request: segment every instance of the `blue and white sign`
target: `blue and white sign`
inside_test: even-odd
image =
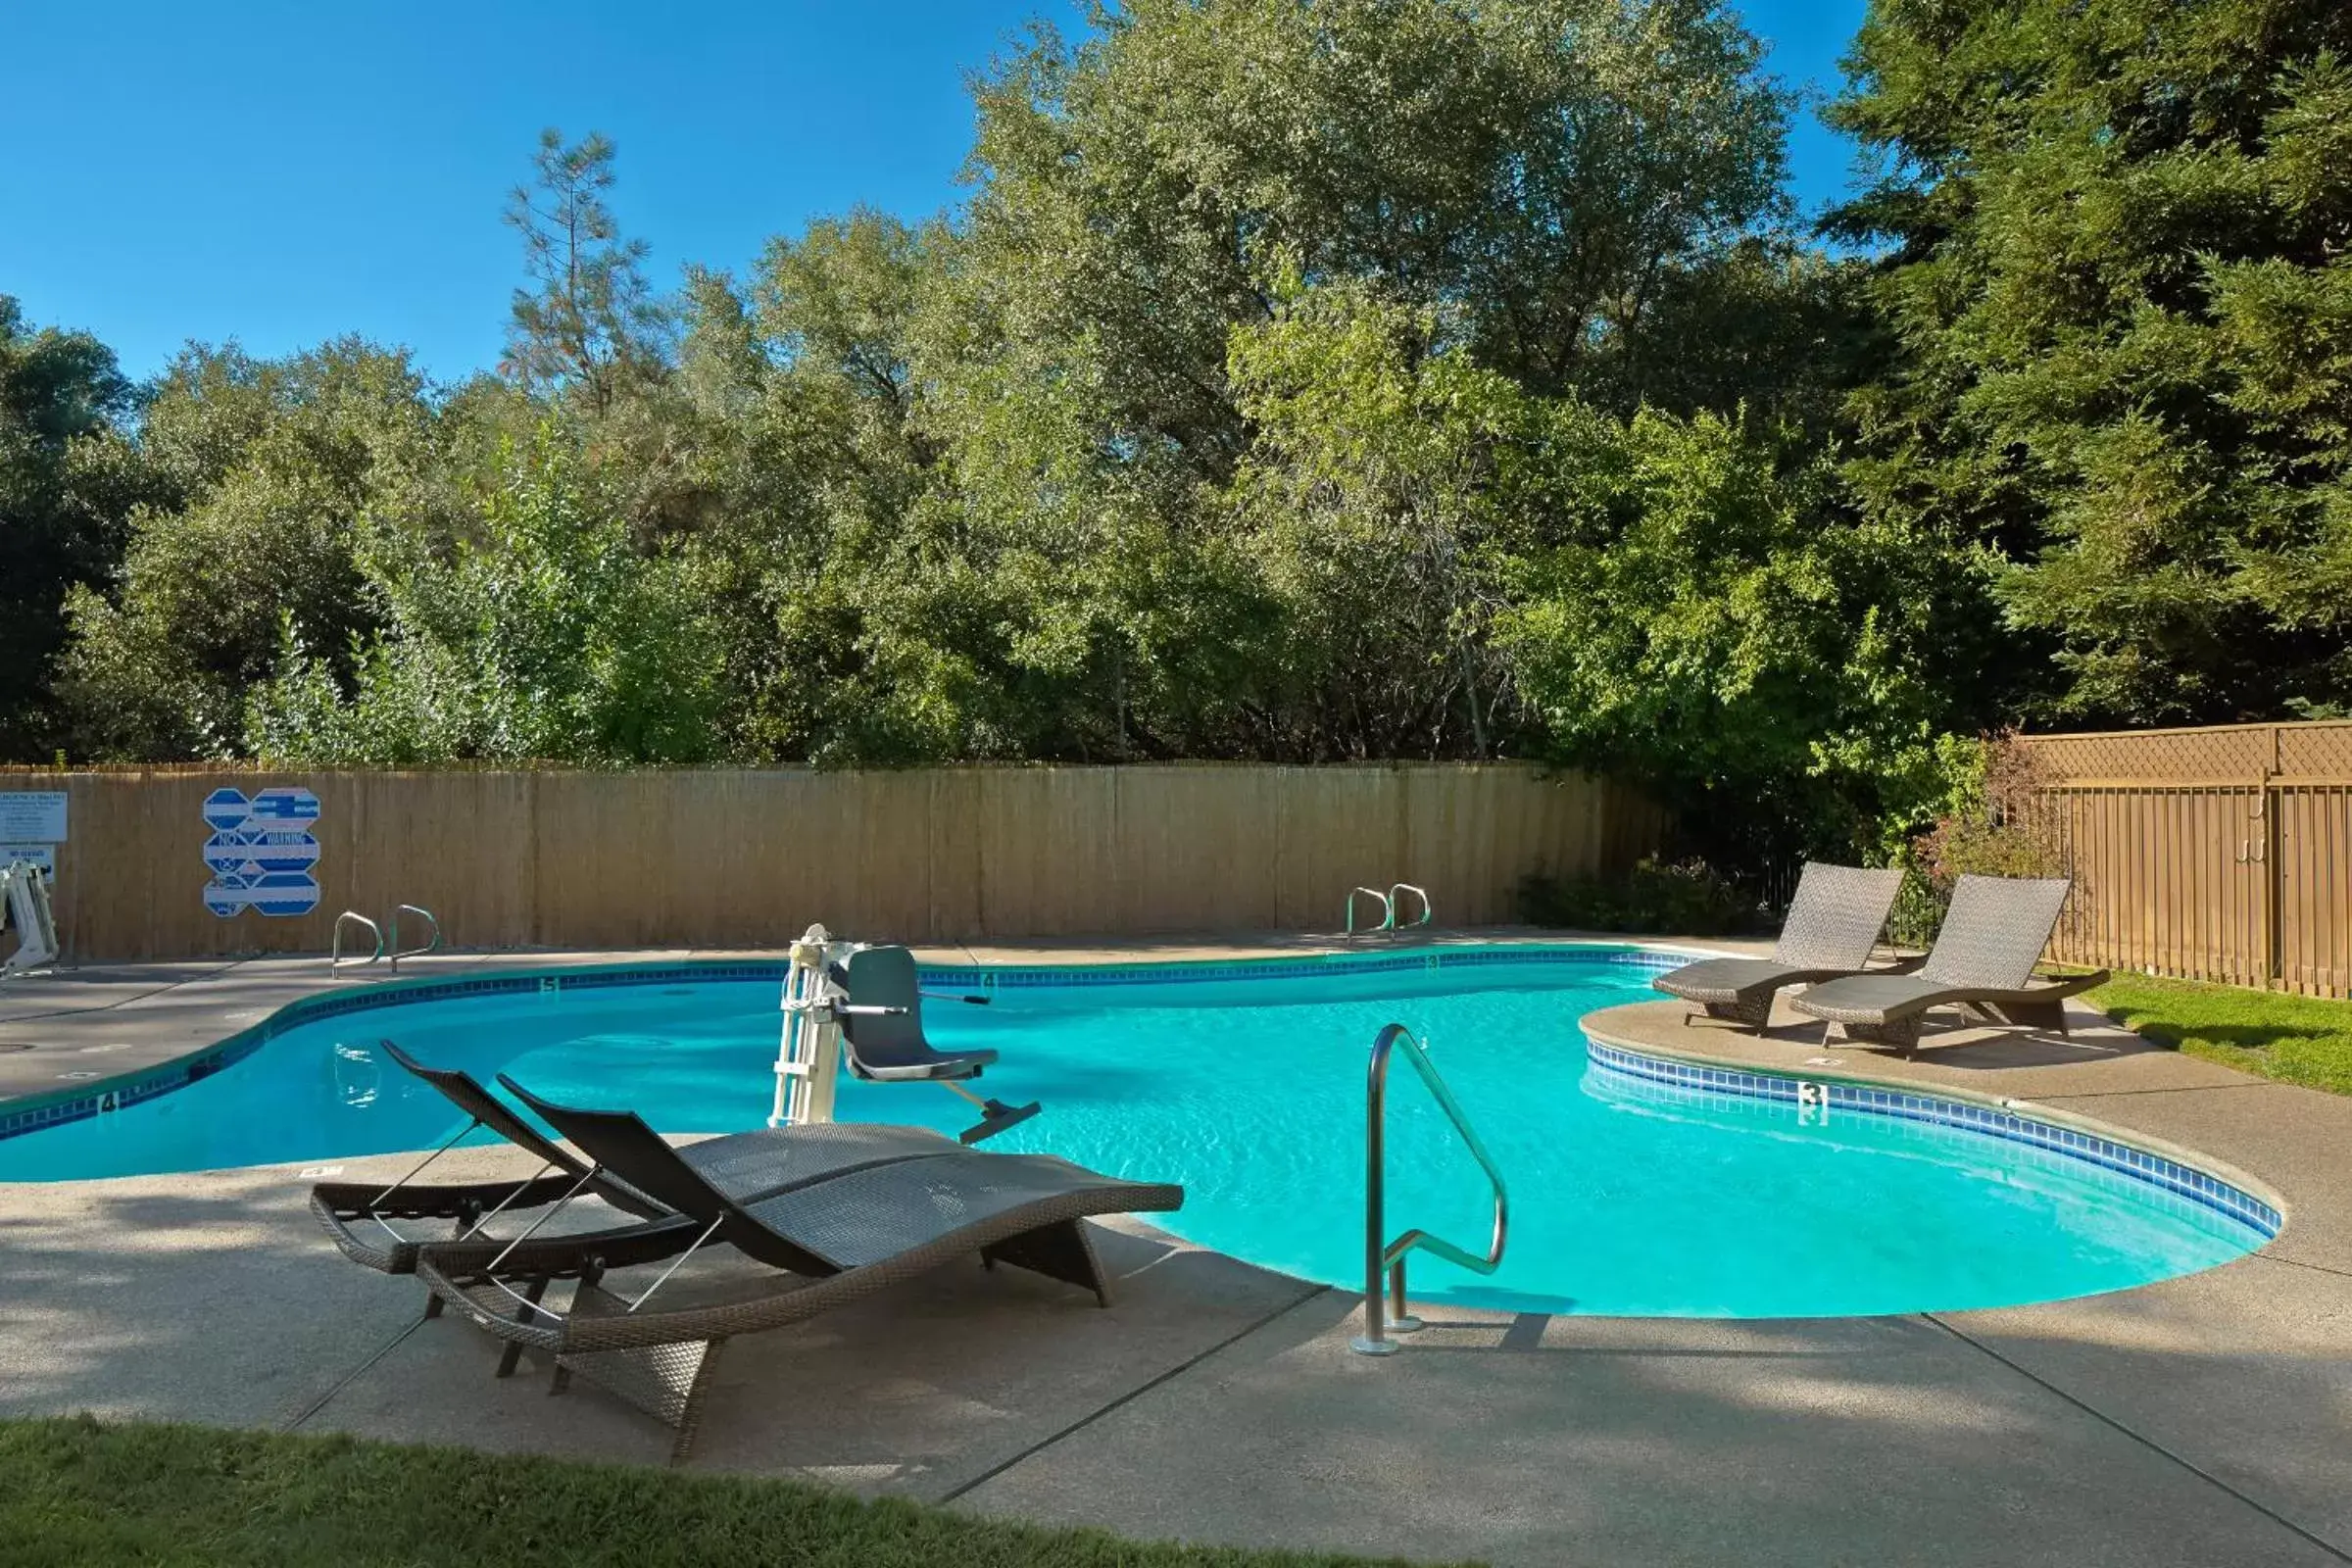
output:
[[[201,814],[210,832],[201,854],[212,878],[203,891],[204,906],[218,917],[228,918],[249,908],[270,918],[308,914],[319,903],[320,891],[314,875],[320,849],[312,830],[319,814],[319,803],[309,789],[275,786],[249,797],[234,788],[216,789],[203,804]]]
[[[68,840],[69,795],[63,791],[0,791],[0,842],[61,844]]]
[[[55,859],[56,846],[52,844],[14,844],[0,843],[0,868],[19,862],[27,862],[39,866],[45,874],[54,881],[56,872]]]

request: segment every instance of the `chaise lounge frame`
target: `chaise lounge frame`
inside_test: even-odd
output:
[[[1898,868],[1872,869],[1807,861],[1771,958],[1722,957],[1699,960],[1653,978],[1652,988],[1699,1004],[1707,1016],[1758,1032],[1767,1025],[1777,994],[1788,987],[1816,983],[1864,970],[1886,921],[1904,873]]]

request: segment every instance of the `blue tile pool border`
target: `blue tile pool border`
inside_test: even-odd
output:
[[[2278,1207],[2216,1175],[2156,1152],[2078,1128],[2042,1120],[2010,1108],[1847,1079],[1805,1079],[1798,1075],[1755,1071],[1644,1053],[1587,1035],[1588,1057],[1595,1070],[1712,1095],[1797,1104],[1808,1084],[1824,1094],[1828,1112],[1875,1115],[1938,1126],[2010,1142],[2082,1162],[2161,1190],[2239,1222],[2269,1240],[2279,1232],[2284,1220]]]
[[[368,984],[295,1000],[256,1024],[172,1062],[19,1102],[0,1102],[0,1141],[124,1108],[188,1086],[233,1065],[284,1031],[337,1016],[401,1005],[481,997],[604,988],[738,982],[781,985],[788,960],[771,958],[650,964],[556,966],[445,980],[402,980]],[[1277,980],[1330,974],[1424,971],[1576,960],[1660,973],[1687,959],[1687,956],[1609,943],[1524,943],[1494,947],[1424,947],[1228,960],[1166,960],[1104,964],[934,965],[919,969],[921,984],[991,991]]]

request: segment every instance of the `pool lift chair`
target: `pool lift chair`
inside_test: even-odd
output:
[[[862,946],[834,942],[821,925],[814,925],[792,950],[792,961],[780,1004],[785,1014],[775,1070],[777,1083],[770,1127],[831,1123],[836,1081],[842,1068],[870,1083],[933,1083],[976,1107],[981,1118],[958,1135],[962,1145],[976,1145],[1037,1115],[1043,1106],[1036,1102],[1014,1106],[963,1087],[999,1059],[996,1051],[940,1052],[930,1045],[920,1024],[922,997],[985,1006],[989,997],[921,991],[912,953],[901,946]]]
[[[39,864],[29,860],[15,860],[0,868],[0,929],[14,929],[18,937],[18,949],[0,963],[0,977],[19,974],[54,963],[58,954],[58,941],[47,874]]]

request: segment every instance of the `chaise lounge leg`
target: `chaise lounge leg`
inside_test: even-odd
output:
[[[2005,1001],[1977,1004],[1977,1009],[1996,1022],[2063,1034],[2067,1032],[2066,1013],[2062,1002],[2034,1002]]]
[[[1111,1305],[1109,1283],[1093,1247],[1086,1224],[1073,1220],[1048,1225],[998,1244],[983,1250],[984,1263],[1006,1262],[1093,1292],[1102,1307]]]
[[[1914,1054],[1922,1032],[1923,1014],[1914,1014],[1878,1023],[1845,1022],[1842,1027],[1847,1040],[1879,1047],[1898,1050],[1906,1055]]]
[[[525,1294],[526,1305],[517,1313],[517,1322],[528,1324],[537,1316],[535,1309],[550,1282],[545,1279],[534,1280]],[[518,1343],[510,1342],[505,1348],[495,1375],[502,1379],[511,1377],[516,1369],[524,1348]]]
[[[1700,1004],[1706,1016],[1714,1020],[1728,1022],[1760,1033],[1768,1023],[1773,1002],[1773,993],[1768,991],[1762,997],[1742,996],[1732,1002],[1707,1002]]]

